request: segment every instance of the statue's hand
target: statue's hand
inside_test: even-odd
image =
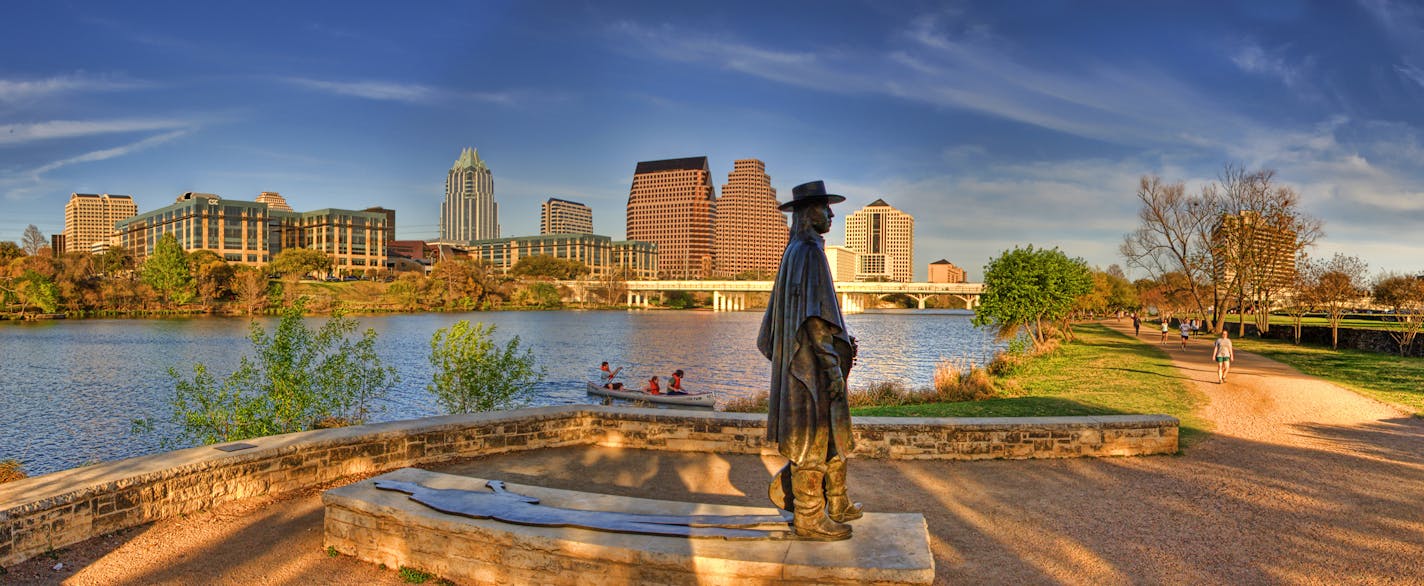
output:
[[[834,398],[842,398],[846,396],[845,380],[844,376],[839,368],[831,368],[824,371],[828,384],[827,392],[829,397]]]

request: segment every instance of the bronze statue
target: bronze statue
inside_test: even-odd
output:
[[[767,439],[777,443],[781,454],[791,461],[773,477],[769,496],[777,506],[792,512],[795,535],[806,540],[839,540],[851,537],[851,527],[843,522],[862,517],[862,505],[852,502],[846,494],[846,457],[853,449],[846,383],[857,348],[842,318],[821,236],[830,230],[833,215],[829,204],[845,201],[843,196],[827,193],[823,181],[814,181],[794,187],[792,200],[779,208],[793,213],[789,241],[779,267],[758,340],[758,348],[772,363]]]

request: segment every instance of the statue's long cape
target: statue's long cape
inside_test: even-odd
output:
[[[829,397],[813,360],[792,360],[799,353],[809,353],[811,340],[801,332],[810,319],[820,319],[831,326],[843,377],[848,375],[851,365],[851,341],[838,304],[822,238],[816,234],[793,234],[783,255],[758,339],[758,348],[772,363],[767,439],[778,443],[780,452],[794,462],[800,462],[814,445],[813,436],[818,428],[824,427],[831,435],[837,453],[849,455],[853,444],[850,431],[850,419],[845,396]]]

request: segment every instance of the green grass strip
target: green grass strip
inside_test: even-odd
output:
[[[852,414],[868,416],[935,417],[1020,417],[1129,414],[1167,414],[1181,419],[1180,444],[1185,446],[1201,438],[1209,428],[1209,423],[1197,413],[1207,399],[1190,387],[1185,376],[1172,366],[1169,357],[1155,345],[1142,343],[1099,324],[1075,325],[1076,341],[1064,344],[1053,353],[1030,360],[1009,378],[1007,386],[1014,389],[1013,396],[982,401],[857,408]]]
[[[1424,416],[1424,358],[1399,356],[1349,349],[1336,350],[1325,346],[1299,345],[1284,341],[1259,339],[1248,337],[1233,340],[1236,349],[1262,355],[1289,365],[1306,374],[1321,378],[1369,397],[1409,409],[1417,416]]]

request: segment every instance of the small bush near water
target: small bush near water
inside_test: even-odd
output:
[[[0,484],[21,480],[27,478],[27,475],[23,472],[21,463],[17,460],[13,459],[0,460]]]
[[[995,381],[988,368],[976,367],[972,362],[962,365],[943,359],[936,365],[932,387],[912,390],[899,381],[879,381],[861,389],[852,390],[848,397],[849,407],[891,406],[930,403],[975,401],[993,398],[995,394]],[[724,405],[724,410],[730,412],[766,412],[768,408],[768,393],[762,393],[757,396],[733,399]]]

